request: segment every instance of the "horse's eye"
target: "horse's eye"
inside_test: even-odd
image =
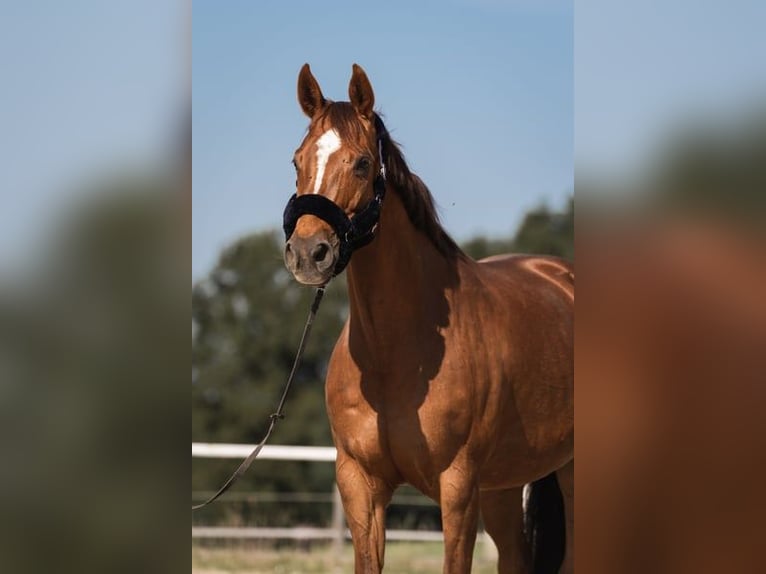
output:
[[[297,173],[298,170],[298,166],[297,163],[295,159],[293,159],[292,162],[292,164]]]
[[[361,177],[366,177],[371,163],[369,157],[360,157],[356,162],[354,166],[354,170],[357,175]]]

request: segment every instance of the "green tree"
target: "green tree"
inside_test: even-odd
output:
[[[463,250],[474,259],[480,259],[492,255],[504,253],[522,253],[554,255],[572,260],[574,256],[574,199],[570,197],[565,212],[554,212],[544,205],[534,209],[526,214],[519,228],[512,239],[489,239],[485,237],[475,237],[462,245]]]
[[[192,288],[192,441],[257,443],[266,431],[270,414],[275,410],[293,361],[314,291],[295,282],[286,270],[281,257],[282,243],[274,233],[260,233],[245,237],[224,251],[213,271]],[[329,286],[293,385],[285,411],[286,419],[278,424],[272,442],[279,444],[330,445],[331,441],[324,405],[323,383],[330,354],[347,314],[345,282],[337,279]],[[258,461],[243,481],[259,492],[330,491],[334,474],[331,466],[296,462],[275,464],[271,461]],[[193,466],[192,489],[208,491],[217,488],[236,465],[235,461],[195,461]],[[288,520],[289,515],[280,520],[280,508],[265,513],[279,521]]]
[[[572,197],[568,202],[566,210],[562,213],[553,212],[546,206],[542,206],[529,212],[524,219],[512,242],[512,250],[517,252],[554,255],[572,260],[574,256],[574,202]]]

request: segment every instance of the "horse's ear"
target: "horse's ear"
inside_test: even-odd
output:
[[[349,86],[349,99],[355,110],[362,116],[370,120],[373,114],[374,98],[373,89],[367,76],[363,69],[357,64],[353,64],[352,70],[353,70]]]
[[[322,94],[321,89],[317,81],[311,72],[309,64],[305,63],[302,67],[299,74],[297,89],[298,100],[303,111],[308,117],[313,119],[325,106],[326,101]]]

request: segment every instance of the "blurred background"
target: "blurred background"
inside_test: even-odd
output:
[[[762,542],[766,534],[764,480],[766,469],[766,433],[762,407],[766,402],[766,334],[764,226],[766,217],[766,70],[759,56],[766,48],[760,23],[766,20],[766,5],[761,2],[644,2],[631,4],[584,0],[575,5],[575,93],[576,251],[578,286],[576,333],[577,501],[576,567],[582,572],[709,573],[762,570]]]
[[[188,314],[190,171],[189,7],[182,2],[120,1],[106,3],[80,0],[72,2],[0,2],[0,451],[0,572],[167,572],[188,561],[188,465],[183,454],[188,448]]]

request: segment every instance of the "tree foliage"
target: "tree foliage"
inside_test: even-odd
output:
[[[295,355],[314,291],[295,282],[285,269],[281,255],[282,245],[274,233],[258,233],[242,239],[223,252],[215,269],[192,288],[192,441],[254,443],[260,441],[268,425],[269,415],[275,411]],[[329,356],[347,313],[344,281],[336,281],[328,288],[298,371],[285,409],[286,419],[278,425],[272,437],[275,444],[332,445],[324,406],[323,381]],[[259,461],[243,480],[253,490],[283,492],[309,491],[330,492],[333,476],[332,465],[294,462],[277,464],[273,461]],[[192,490],[207,491],[217,488],[236,467],[235,460],[210,461],[194,460],[193,465]],[[278,507],[264,513],[280,524],[295,519],[292,510],[283,512]],[[323,511],[308,504],[301,514]]]
[[[567,259],[573,259],[574,253],[574,203],[573,197],[568,200],[565,212],[556,212],[544,205],[534,209],[527,213],[515,235],[509,239],[490,239],[482,236],[471,239],[462,246],[465,252],[475,259],[481,259],[495,254],[511,252],[515,253],[546,254],[558,256]]]

